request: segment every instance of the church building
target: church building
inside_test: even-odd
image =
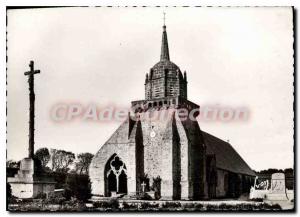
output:
[[[131,198],[135,198],[143,193],[148,193],[157,199],[174,200],[197,200],[213,198],[235,198],[250,191],[250,187],[256,175],[230,144],[201,130],[196,118],[199,113],[199,106],[188,100],[187,87],[187,74],[182,72],[179,67],[170,60],[166,28],[164,24],[163,28],[160,61],[152,67],[145,77],[145,99],[132,102],[132,112],[95,155],[91,163],[89,170],[92,192],[95,197],[121,196]],[[186,109],[193,116],[188,115],[182,118],[182,109]],[[164,116],[160,119],[150,118]]]

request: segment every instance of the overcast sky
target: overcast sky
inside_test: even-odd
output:
[[[284,168],[293,167],[293,25],[291,8],[240,8],[217,8],[68,8],[8,10],[8,80],[7,153],[8,159],[20,160],[27,155],[28,139],[28,83],[23,71],[28,71],[29,60],[34,60],[36,68],[41,70],[41,74],[35,75],[36,107],[36,129],[35,133],[36,149],[44,147],[69,150],[75,153],[88,152],[95,154],[120,124],[119,122],[108,123],[88,122],[79,120],[66,123],[54,123],[50,117],[50,110],[57,103],[79,103],[85,106],[94,103],[100,107],[110,104],[130,106],[130,101],[144,99],[144,83],[145,75],[153,65],[159,61],[163,18],[163,11],[165,11],[171,61],[187,72],[188,86],[188,99],[200,105],[213,105],[248,108],[250,112],[249,120],[225,123],[219,121],[199,122],[201,129],[229,142],[254,170],[270,168]]]

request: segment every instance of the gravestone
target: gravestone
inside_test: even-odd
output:
[[[267,195],[267,199],[270,200],[277,200],[281,201],[284,200],[288,200],[285,183],[285,174],[283,173],[273,173],[271,177],[271,187],[268,194]]]

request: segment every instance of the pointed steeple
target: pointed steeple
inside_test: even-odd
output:
[[[162,38],[161,53],[160,59],[161,61],[166,60],[170,60],[169,53],[168,43],[167,36],[165,21],[165,12],[164,14],[164,20],[163,31]]]

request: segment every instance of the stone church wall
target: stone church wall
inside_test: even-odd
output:
[[[227,171],[218,169],[217,172],[217,182],[216,193],[216,197],[225,197],[228,189],[227,183],[224,183],[226,177],[224,176],[228,176],[228,172]]]
[[[135,142],[131,142],[128,140],[129,124],[128,120],[121,125],[113,135],[103,146],[97,153],[93,159],[90,166],[89,172],[90,178],[92,181],[92,195],[104,196],[105,192],[104,174],[105,166],[108,160],[115,154],[117,154],[125,164],[127,169],[127,177],[128,193],[132,192],[135,193],[136,191],[136,173],[135,150]]]
[[[206,149],[200,128],[197,122],[188,119],[183,121],[179,118],[178,110],[172,110],[172,112],[166,112],[168,119],[158,120],[154,118],[167,109],[150,110],[146,113],[155,120],[143,119],[137,122],[128,120],[123,123],[97,153],[93,159],[90,168],[90,176],[92,183],[92,194],[101,196],[105,196],[105,166],[109,160],[114,155],[119,156],[126,166],[127,183],[128,193],[133,194],[141,190],[139,180],[146,176],[149,180],[149,188],[153,180],[159,177],[161,178],[161,195],[163,199],[202,199],[208,197],[208,189],[206,177]],[[227,194],[234,189],[243,189],[244,184],[238,180],[247,180],[240,175],[225,171],[227,170],[217,169],[216,197],[226,197],[231,194]],[[232,180],[237,180],[235,185]]]
[[[229,172],[225,170],[219,169],[217,169],[217,178],[216,197],[222,198],[225,197],[238,197],[242,194],[245,193],[249,193],[250,189],[253,184],[253,177],[251,176],[245,175]]]
[[[205,187],[206,174],[205,165],[206,158],[205,157],[205,147],[202,140],[200,129],[197,122],[192,121],[188,119],[186,121],[182,121],[179,117],[177,112],[175,116],[176,122],[176,129],[178,133],[180,145],[180,173],[181,199],[193,199],[206,198],[207,194]]]
[[[181,177],[180,181],[181,191],[181,199],[187,200],[188,198],[189,200],[189,170],[188,172],[189,164],[189,160],[188,155],[189,151],[188,142],[188,138],[186,134],[186,132],[182,123],[178,116],[177,112],[175,116],[177,131],[179,135],[180,141],[180,173]]]
[[[173,187],[172,176],[172,133],[171,120],[169,116],[166,120],[141,121],[142,128],[144,141],[144,173],[151,179],[159,177],[162,179],[161,186],[161,197],[168,197],[173,194],[172,191]],[[154,117],[160,113],[160,111],[152,111],[150,115]],[[151,133],[154,132],[155,136],[151,137]]]
[[[189,175],[189,199],[198,199],[207,197],[207,193],[205,188],[204,188],[206,180],[206,158],[205,147],[199,126],[197,122],[189,120],[183,121],[183,125],[188,138],[188,155],[187,155],[189,163],[188,171]]]

